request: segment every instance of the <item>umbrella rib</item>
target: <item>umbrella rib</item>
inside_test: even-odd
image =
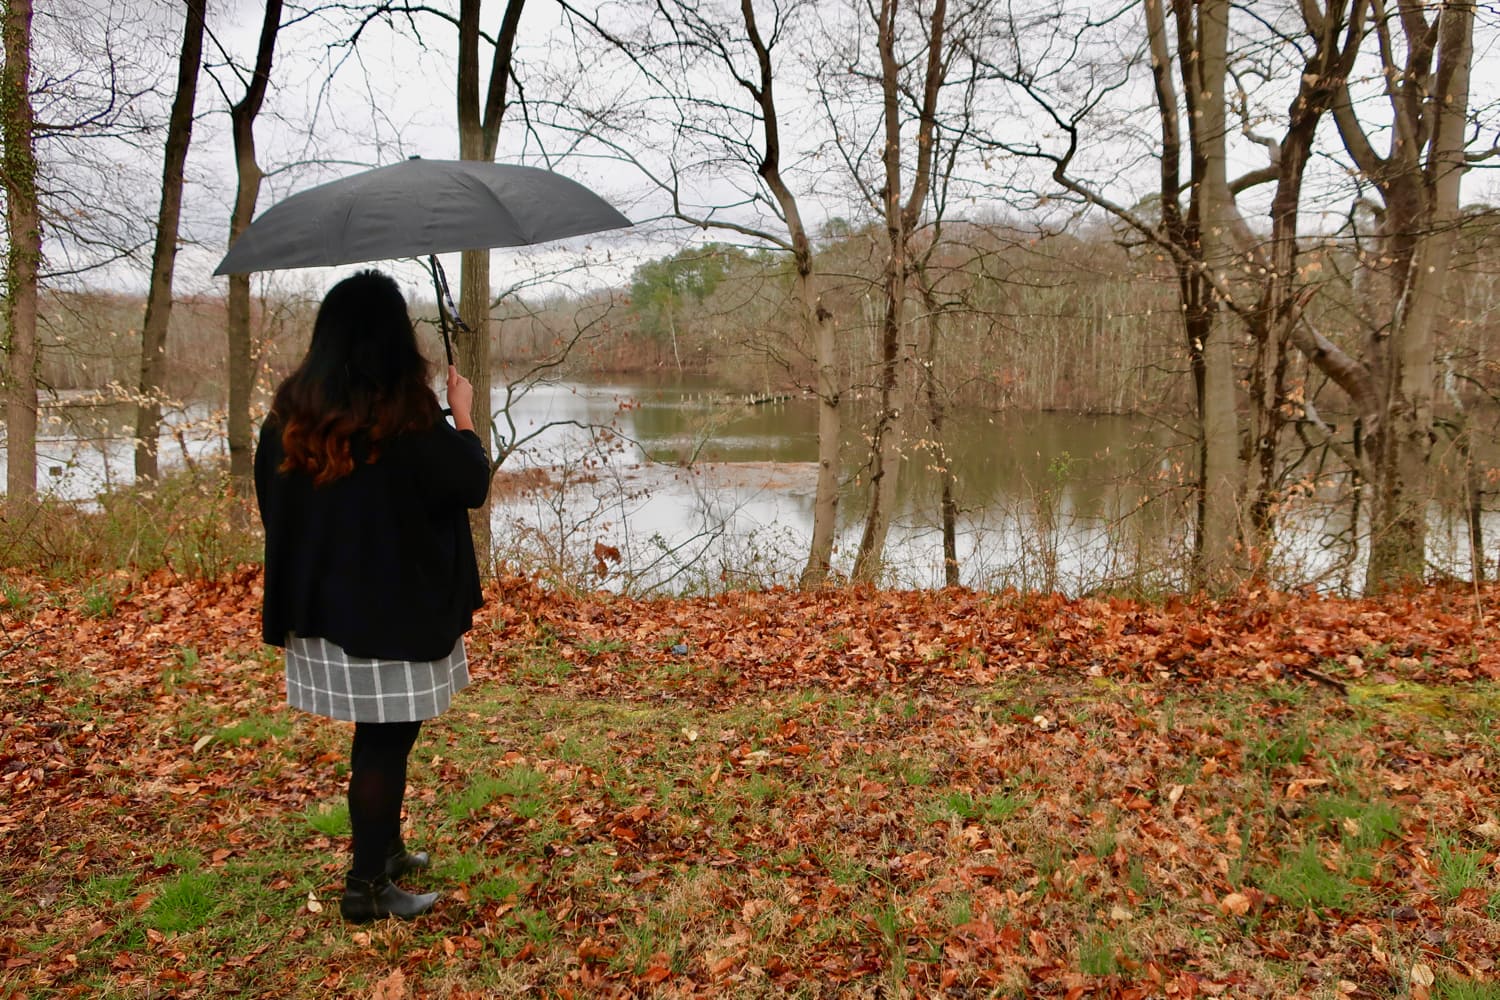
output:
[[[502,214],[513,230],[522,237],[523,243],[519,244],[512,243],[508,245],[526,245],[532,243],[533,232],[524,230],[519,221],[495,190],[481,179],[465,174],[465,186],[472,188],[477,187],[488,197]]]

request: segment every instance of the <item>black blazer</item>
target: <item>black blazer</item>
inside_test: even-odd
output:
[[[375,463],[357,460],[353,473],[318,488],[306,472],[279,473],[284,456],[279,422],[271,415],[262,427],[254,464],[257,499],[266,532],[263,640],[283,647],[290,632],[334,641],[350,655],[420,661],[443,658],[472,623],[472,614],[483,602],[466,509],[482,506],[489,488],[490,469],[479,438],[471,431],[458,432],[442,419],[428,430],[404,434],[385,442]]]

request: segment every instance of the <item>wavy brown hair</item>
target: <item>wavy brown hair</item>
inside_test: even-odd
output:
[[[281,471],[306,471],[320,487],[353,472],[357,458],[371,463],[378,458],[381,443],[401,433],[425,429],[440,419],[441,407],[429,384],[430,364],[420,352],[404,298],[396,281],[381,272],[367,269],[339,282],[328,292],[318,310],[308,354],[276,391],[271,412],[280,423],[284,455]]]

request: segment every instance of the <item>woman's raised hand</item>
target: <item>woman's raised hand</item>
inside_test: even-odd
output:
[[[472,412],[473,398],[473,388],[469,381],[458,372],[455,366],[449,364],[447,375],[447,400],[453,416],[455,427],[459,430],[473,430]]]

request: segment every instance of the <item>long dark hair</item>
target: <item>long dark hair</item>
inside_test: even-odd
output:
[[[299,366],[277,389],[271,411],[281,423],[284,454],[281,470],[311,473],[316,485],[324,485],[354,471],[356,441],[366,461],[377,460],[381,442],[400,433],[427,428],[440,418],[440,406],[429,384],[430,364],[420,352],[402,292],[392,277],[367,269],[339,282],[327,294],[319,308],[308,353]]]

